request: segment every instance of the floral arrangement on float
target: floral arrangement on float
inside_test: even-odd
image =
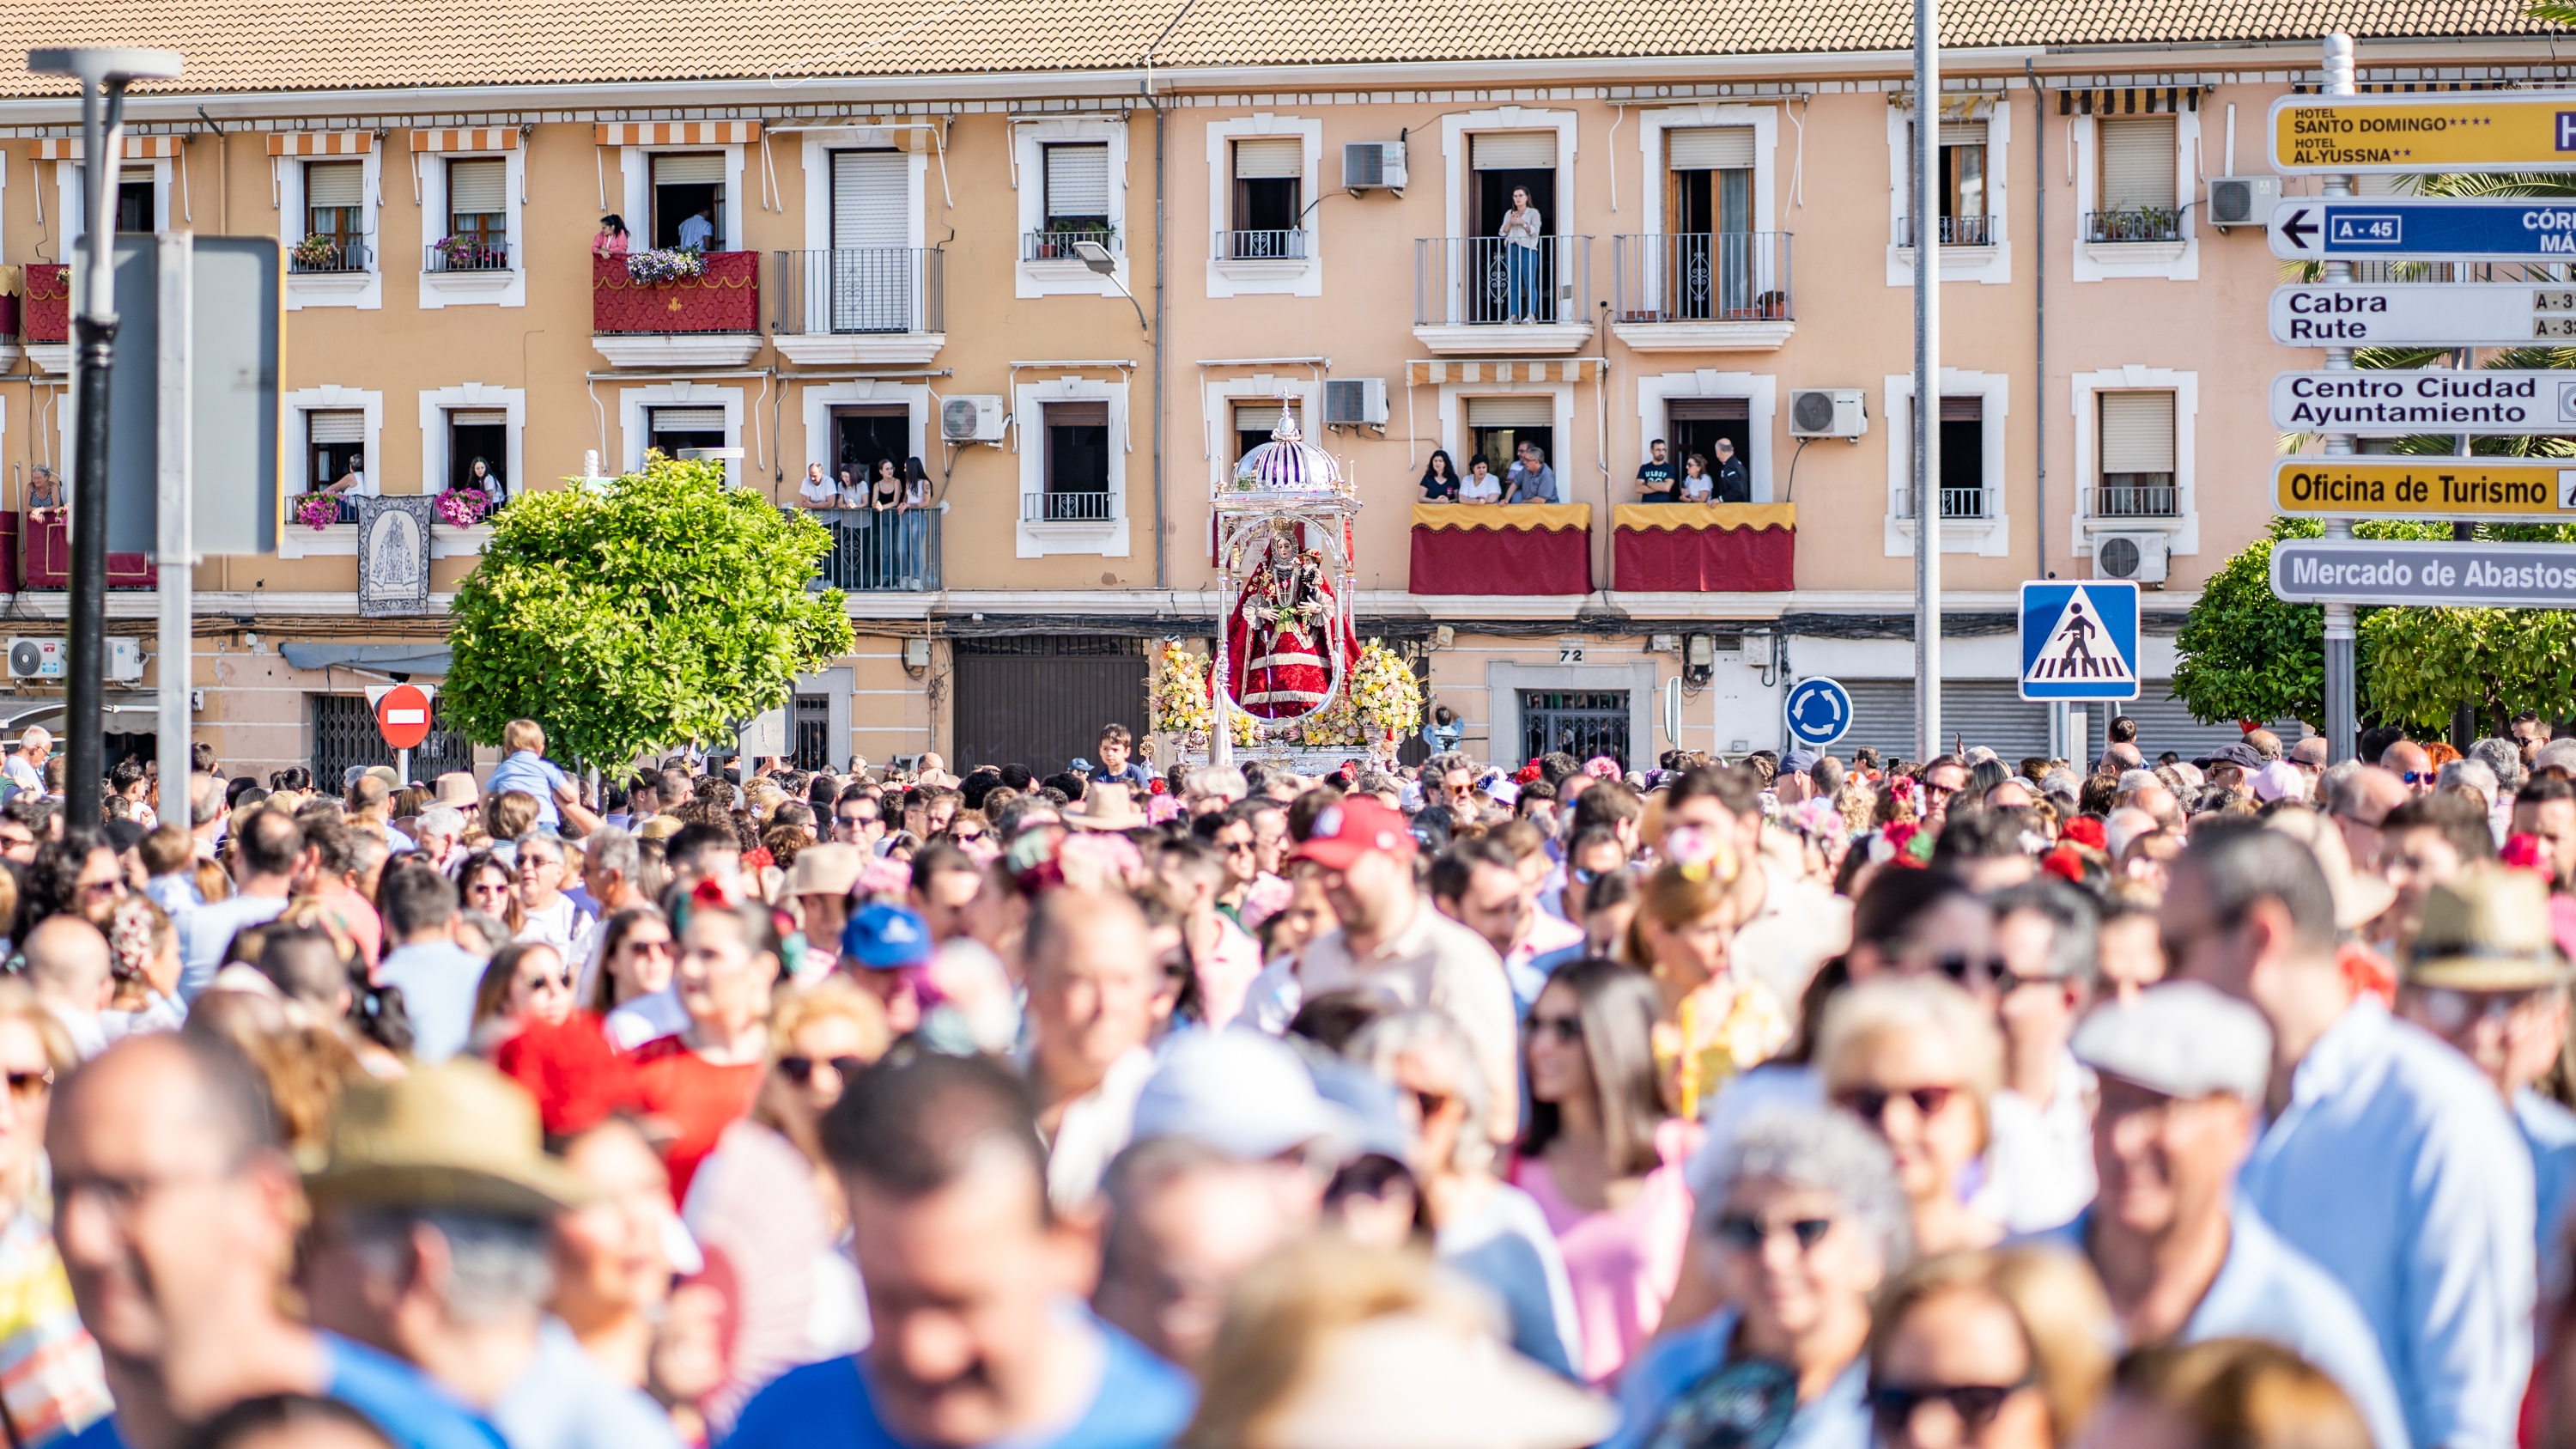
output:
[[[1300,720],[1274,724],[1237,709],[1231,722],[1235,744],[1243,746],[1274,739],[1311,747],[1360,746],[1386,755],[1418,728],[1423,715],[1422,689],[1409,664],[1379,640],[1365,642],[1347,684],[1324,710]],[[1153,730],[1182,737],[1185,749],[1205,750],[1214,719],[1207,660],[1176,639],[1161,644],[1152,692]]]

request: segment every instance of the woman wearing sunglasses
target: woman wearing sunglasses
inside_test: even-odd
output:
[[[574,1014],[573,974],[554,945],[539,940],[508,944],[492,957],[477,986],[472,1039],[488,1052],[530,1026],[559,1026]]]
[[[2117,1331],[2097,1278],[2074,1256],[2041,1247],[2002,1252],[1953,1254],[1918,1264],[1896,1280],[1881,1298],[1868,1352],[1870,1412],[1882,1449],[2061,1449],[2075,1442],[2110,1387]]]
[[[1617,962],[1593,957],[1561,967],[1551,975],[1528,1015],[1525,1057],[1531,1104],[1528,1126],[1503,1176],[1536,1200],[1558,1242],[1574,1296],[1581,1346],[1573,1367],[1588,1382],[1607,1382],[1655,1329],[1679,1279],[1692,1202],[1682,1166],[1691,1146],[1691,1124],[1668,1119],[1657,1084],[1651,1037],[1661,1002],[1647,974]]]
[[[1683,1119],[1697,1120],[1702,1104],[1738,1072],[1762,1062],[1786,1045],[1792,1033],[1791,1018],[1771,989],[1733,966],[1730,949],[1738,921],[1733,891],[1739,861],[1726,841],[1686,826],[1667,832],[1661,847],[1668,858],[1645,879],[1627,937],[1627,958],[1650,971],[1660,998],[1653,1050],[1666,1099]]]
[[[588,1008],[604,1017],[606,1034],[619,1050],[631,1050],[643,1043],[685,1029],[688,1017],[670,986],[678,948],[666,917],[656,908],[644,905],[616,913],[603,930],[601,965]]]
[[[1811,1109],[1763,1113],[1694,1173],[1701,1257],[1725,1307],[1654,1341],[1624,1373],[1620,1386],[1621,1425],[1603,1449],[1641,1449],[1648,1444],[1787,1443],[1821,1449],[1861,1449],[1870,1442],[1865,1351],[1871,1330],[1871,1294],[1912,1255],[1907,1205],[1886,1146],[1845,1114]]]
[[[1815,1057],[1826,1099],[1872,1127],[1893,1151],[1903,1192],[1912,1204],[1914,1242],[1927,1255],[1991,1246],[2004,1235],[1999,1219],[1962,1200],[1961,1183],[1989,1143],[1988,1105],[2002,1078],[2002,1045],[1993,1019],[1966,991],[1935,975],[1868,981],[1838,996],[1824,1012]]]
[[[456,877],[461,905],[464,910],[479,912],[500,920],[514,936],[527,922],[520,902],[516,876],[511,866],[493,852],[485,851],[472,854],[458,870]]]

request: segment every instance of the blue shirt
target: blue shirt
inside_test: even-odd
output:
[[[1619,1427],[1600,1449],[1640,1449],[1652,1439],[1665,1416],[1686,1392],[1727,1362],[1727,1350],[1741,1315],[1726,1308],[1697,1323],[1651,1342],[1624,1370],[1618,1386]],[[1866,1396],[1867,1360],[1861,1355],[1816,1400],[1799,1405],[1774,1449],[1869,1449],[1874,1439]]]
[[[2535,1200],[2530,1155],[2491,1083],[2459,1053],[2421,1029],[2395,1020],[2375,998],[2362,997],[2318,1040],[2293,1072],[2290,1103],[2267,1127],[2239,1177],[2242,1198],[2284,1239],[2347,1289],[2377,1337],[2417,1449],[2511,1449],[2533,1350]]]
[[[2569,1280],[2569,1260],[2562,1237],[2571,1204],[2571,1190],[2576,1190],[2576,1115],[2557,1102],[2526,1088],[2515,1095],[2512,1106],[2516,1123],[2532,1155],[2536,1194],[2537,1215],[2535,1221],[2542,1293],[2553,1298],[2564,1292]]]
[[[680,1441],[669,1417],[647,1393],[612,1379],[582,1348],[564,1323],[549,1316],[541,1324],[536,1352],[517,1378],[492,1406],[491,1417],[512,1449],[680,1449]]]
[[[1103,766],[1094,766],[1086,773],[1087,783],[1121,783],[1129,785],[1138,798],[1149,792],[1153,776],[1140,761],[1131,760],[1122,770],[1112,773]]]
[[[1196,1391],[1188,1377],[1115,1328],[1090,1317],[1085,1309],[1079,1321],[1102,1338],[1106,1352],[1100,1379],[1091,1401],[1074,1421],[1049,1439],[1013,1439],[1011,1449],[1163,1449],[1186,1427],[1195,1409]],[[903,1449],[903,1444],[878,1420],[858,1357],[841,1357],[792,1369],[761,1390],[744,1409],[724,1449]]]
[[[235,933],[247,927],[266,924],[280,916],[288,903],[284,897],[239,895],[197,907],[176,920],[183,966],[177,988],[182,1001],[191,1004],[212,982]]]
[[[374,1423],[398,1449],[510,1449],[498,1432],[472,1409],[412,1366],[374,1349],[327,1332],[316,1334],[324,1357],[324,1396],[352,1405]],[[126,1449],[112,1415],[65,1442],[69,1449]]]
[[[520,750],[508,754],[494,769],[486,784],[486,795],[496,796],[506,790],[517,790],[532,795],[539,804],[538,824],[550,827],[560,827],[560,816],[553,799],[556,788],[571,789],[571,781],[563,771],[533,751]]]
[[[441,1062],[463,1050],[470,1039],[475,996],[486,963],[449,940],[400,946],[386,954],[377,972],[378,983],[401,988],[407,1016],[414,1030],[413,1056],[423,1064]]]

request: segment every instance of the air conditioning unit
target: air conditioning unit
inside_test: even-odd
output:
[[[1406,184],[1406,144],[1400,141],[1391,143],[1346,143],[1344,147],[1342,180],[1345,190],[1356,191],[1383,189],[1401,193]]]
[[[2169,537],[2162,533],[2108,533],[2097,535],[2094,541],[2095,576],[2146,584],[2163,584],[2168,576]]]
[[[111,682],[140,682],[143,671],[143,658],[139,640],[128,638],[111,638],[108,642],[107,677]]]
[[[941,429],[943,440],[953,443],[998,442],[1003,438],[1007,414],[1005,400],[997,395],[967,395],[944,398],[941,407]]]
[[[9,640],[8,661],[10,677],[24,679],[62,679],[67,675],[68,653],[65,640],[16,637]]]
[[[2207,221],[2221,229],[2239,226],[2263,226],[2267,224],[2273,205],[2281,196],[2279,176],[2212,177],[2208,183]]]
[[[1331,427],[1357,426],[1384,427],[1389,417],[1385,380],[1380,378],[1326,380],[1324,399],[1324,422]]]
[[[1790,404],[1789,433],[1794,438],[1841,438],[1855,441],[1867,431],[1868,423],[1864,392],[1859,389],[1808,389],[1793,391]]]

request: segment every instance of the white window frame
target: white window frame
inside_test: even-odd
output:
[[[618,388],[618,412],[621,435],[621,473],[640,473],[651,440],[649,411],[655,407],[694,406],[722,406],[726,416],[724,447],[741,449],[745,415],[744,388],[683,380]],[[726,485],[741,487],[746,458],[724,459]]]
[[[307,234],[306,166],[315,162],[334,163],[356,162],[362,165],[362,233],[368,259],[362,273],[300,274],[290,268],[285,275],[284,306],[289,312],[309,307],[348,307],[363,310],[381,310],[383,303],[381,148],[372,145],[363,153],[279,157],[278,193],[280,200],[279,238],[282,247],[291,251]]]
[[[751,251],[744,232],[744,196],[745,144],[682,144],[626,145],[619,148],[624,198],[622,216],[630,219],[630,231],[643,238],[637,249],[649,244],[651,232],[651,157],[660,154],[700,154],[722,152],[726,176],[723,229],[728,251]],[[828,208],[825,213],[825,234],[828,239]],[[640,228],[633,223],[638,218],[643,220]]]
[[[919,148],[919,132],[877,127],[855,127],[803,132],[800,155],[805,177],[804,249],[812,253],[832,248],[832,152],[847,150],[895,150],[905,155],[908,190],[905,245],[918,248],[926,245],[925,187],[929,155]],[[730,184],[728,210],[732,208]]]
[[[1992,244],[1985,247],[1940,247],[1940,278],[1946,282],[1970,281],[1992,285],[2012,282],[2009,187],[2013,97],[2028,92],[2008,92],[1994,95],[1990,113],[1982,118],[1987,126],[1985,177]],[[1886,281],[1889,288],[1913,286],[1915,249],[1894,244],[1908,211],[1911,160],[1908,134],[1916,111],[1912,104],[1891,104],[1888,108],[1887,137],[1890,171]]]
[[[928,384],[876,379],[856,379],[822,384],[810,384],[803,389],[801,408],[805,439],[803,459],[794,460],[791,478],[801,487],[808,463],[822,462],[828,476],[837,476],[837,460],[832,450],[831,423],[833,408],[843,406],[898,403],[906,408],[909,425],[909,456],[924,458],[926,468],[931,458],[927,445],[937,402]],[[782,501],[792,505],[801,500],[791,497]]]
[[[1131,556],[1127,466],[1133,441],[1130,429],[1129,382],[1068,375],[1050,379],[1013,384],[1012,434],[1019,461],[1019,491],[1012,501],[1016,532],[1016,558],[1038,558],[1058,553],[1119,558]],[[1110,438],[1108,476],[1112,518],[1104,522],[1032,522],[1023,518],[1025,496],[1045,491],[1044,404],[1098,400],[1108,403]]]
[[[1665,216],[1667,131],[1716,127],[1749,127],[1754,131],[1753,231],[1766,234],[1776,230],[1775,192],[1778,109],[1770,106],[1700,105],[1644,111],[1640,119],[1642,222],[1640,229],[1646,235],[1661,235],[1667,230]]]
[[[528,259],[525,226],[525,147],[502,150],[412,152],[418,172],[420,197],[422,261],[419,273],[419,306],[425,310],[455,306],[484,305],[525,308]],[[505,232],[513,264],[504,271],[470,272],[433,272],[426,266],[426,249],[448,235],[448,162],[462,159],[501,159],[505,161]]]
[[[69,248],[85,233],[86,221],[85,207],[86,201],[82,179],[85,162],[57,161],[55,165],[59,209],[57,215],[65,220],[58,232],[59,242],[66,252],[60,261],[69,262]],[[120,161],[120,176],[122,167],[149,165],[153,172],[154,196],[154,229],[163,232],[169,231],[173,157],[148,158],[126,158]]]
[[[1232,450],[1234,405],[1239,402],[1275,402],[1284,395],[1298,405],[1301,429],[1322,417],[1324,389],[1321,377],[1295,378],[1260,372],[1246,377],[1211,379],[1202,383],[1203,446],[1208,460],[1211,489],[1222,490],[1229,480],[1237,459]]]
[[[1210,246],[1206,285],[1210,299],[1250,295],[1287,295],[1316,298],[1322,296],[1321,216],[1322,121],[1263,113],[1211,122],[1206,130],[1210,186]],[[1231,260],[1218,257],[1213,234],[1231,230],[1234,193],[1233,142],[1238,139],[1291,135],[1301,139],[1303,155],[1301,194],[1307,207],[1299,225],[1305,233],[1304,258]]]
[[[2071,169],[2077,222],[2073,234],[2072,278],[2077,284],[2134,278],[2192,281],[2199,279],[2200,236],[2197,224],[2201,128],[2199,110],[2187,108],[2174,112],[2176,197],[2182,240],[2177,243],[2088,243],[2082,219],[2098,208],[2098,116],[2069,117],[2067,152]]]
[[[1766,442],[1755,450],[1749,477],[1752,503],[1775,502],[1770,441],[1774,436],[1777,405],[1777,379],[1774,374],[1704,370],[1643,376],[1636,383],[1639,421],[1638,452],[1642,464],[1653,439],[1669,436],[1665,405],[1675,398],[1742,398],[1747,404],[1749,436]],[[1680,473],[1680,461],[1674,460],[1676,476]],[[1630,496],[1618,501],[1635,501]]]
[[[1119,297],[1119,285],[1133,290],[1131,271],[1134,239],[1125,206],[1129,187],[1129,125],[1110,116],[1070,116],[1040,120],[1015,120],[1012,124],[1013,179],[1017,192],[1017,227],[1009,242],[1015,262],[1015,296],[1025,298],[1065,295]],[[1108,148],[1110,226],[1122,242],[1114,254],[1116,285],[1078,259],[1025,260],[1025,236],[1044,229],[1045,144],[1106,144]]]
[[[2169,553],[2186,556],[2199,552],[2195,452],[2198,372],[2127,365],[2071,375],[2071,400],[2074,413],[2074,465],[2084,491],[2084,505],[2070,511],[2070,548],[2075,556],[2090,557],[2097,534],[2157,532],[2169,534]],[[2091,490],[2098,486],[2098,394],[2116,391],[2171,392],[2174,402],[2174,457],[2177,516],[2171,519],[2095,519],[2089,514]]]
[[[289,392],[282,399],[294,440],[291,446],[309,455],[308,413],[319,411],[362,411],[364,432],[362,464],[377,496],[385,495],[381,441],[384,412],[383,392],[328,384]],[[277,555],[283,559],[339,556],[356,557],[356,525],[339,523],[317,531],[290,517],[281,520],[277,532]],[[290,487],[280,480],[280,498],[291,497],[307,488]],[[298,475],[309,459],[299,458],[296,464]]]
[[[505,414],[505,460],[502,478],[513,499],[530,485],[524,474],[523,444],[527,412],[525,389],[468,382],[459,386],[419,392],[419,421],[423,462],[418,492],[433,495],[444,490],[448,464],[448,412],[459,409],[478,410],[501,409]]]
[[[2010,374],[1943,368],[1939,388],[1942,396],[1980,395],[1983,451],[1981,482],[1993,505],[1993,517],[1979,520],[1943,520],[1940,552],[2005,557],[2011,548],[2005,419],[2009,417]],[[1911,485],[1910,471],[1914,381],[1911,373],[1885,375],[1882,414],[1887,421],[1888,484],[1885,499],[1884,554],[1888,557],[1912,557],[1914,518],[1898,513],[1897,500]]]
[[[1458,383],[1439,384],[1438,423],[1442,444],[1463,477],[1472,448],[1472,430],[1468,424],[1466,398],[1547,394],[1554,400],[1553,455],[1544,461],[1557,477],[1557,503],[1577,501],[1567,463],[1574,437],[1576,382]],[[1507,479],[1512,459],[1490,460],[1495,478]]]

